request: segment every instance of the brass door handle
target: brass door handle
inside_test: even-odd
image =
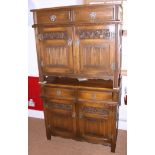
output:
[[[75,118],[76,117],[76,113],[74,111],[72,114],[72,118]]]
[[[72,39],[70,39],[72,38],[68,39],[68,46],[71,46],[72,44]]]
[[[76,41],[75,39],[75,44],[78,45],[80,44],[80,40],[78,38]]]

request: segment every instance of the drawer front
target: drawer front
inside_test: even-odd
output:
[[[80,100],[87,100],[102,101],[111,101],[112,99],[112,92],[98,91],[94,91],[80,90],[78,94],[79,101]]]
[[[74,20],[78,22],[101,22],[107,20],[114,20],[114,7],[110,6],[112,7],[95,7],[83,9],[82,8],[78,9],[77,8],[74,12]]]
[[[63,88],[51,87],[45,87],[43,90],[43,96],[50,97],[48,98],[63,99],[74,99],[75,97],[75,91],[72,89]]]
[[[37,15],[37,24],[54,23],[52,24],[57,23],[62,23],[69,22],[71,20],[70,11],[47,11],[45,12],[38,12]]]

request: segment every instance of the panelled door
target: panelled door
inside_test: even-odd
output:
[[[80,26],[75,28],[75,48],[79,64],[78,69],[77,69],[79,74],[82,75],[94,77],[113,76],[114,71],[115,67],[114,65],[115,49],[115,26],[113,25],[100,25],[98,26]]]
[[[110,114],[109,110],[105,108],[102,104],[89,102],[79,103],[79,122],[80,136],[85,139],[89,141],[92,141],[98,143],[106,143],[110,142],[111,136],[110,138],[111,132],[110,115]]]
[[[49,74],[54,74],[58,75],[63,74],[71,74],[74,72],[73,59],[72,40],[72,28],[70,27],[57,27],[53,28],[40,28],[39,35],[38,33],[38,38],[40,41],[40,49],[41,47],[40,54],[41,58],[40,59],[40,65],[44,74],[48,75]]]
[[[49,127],[52,134],[55,135],[63,136],[68,137],[75,137],[76,133],[76,123],[75,114],[76,116],[75,109],[75,104],[73,102],[65,100],[64,101],[60,100],[51,100],[53,101],[48,101],[45,103],[47,107],[46,109],[48,117],[47,116],[48,121],[47,119],[48,128]]]

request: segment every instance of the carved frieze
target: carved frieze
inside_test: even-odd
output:
[[[60,103],[62,104],[56,103],[52,103],[51,106],[52,108],[59,109],[68,110],[72,110],[72,105],[70,104],[64,104]]]
[[[109,29],[91,29],[87,30],[79,30],[78,34],[79,32],[79,38],[82,39],[110,39],[114,37],[114,34],[112,32],[111,33]]]
[[[39,34],[38,35],[38,39],[41,40],[48,40],[61,39],[67,39],[68,37],[67,32],[65,31],[60,31],[62,32],[56,31],[58,32],[46,32]]]
[[[87,106],[88,107],[84,107],[82,108],[83,112],[91,113],[103,115],[108,115],[108,111],[104,109],[95,107],[91,107]]]

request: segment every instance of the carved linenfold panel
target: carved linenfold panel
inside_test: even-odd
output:
[[[60,32],[46,32],[39,34],[38,35],[38,39],[41,40],[48,40],[61,39],[65,39],[65,41],[68,37],[68,35],[66,31],[62,31]]]
[[[104,67],[108,67],[105,65],[109,64],[110,60],[110,46],[108,45],[84,45],[82,48],[82,58],[81,56],[82,60],[83,66],[88,67],[102,67],[104,70]]]
[[[87,106],[88,107],[84,107],[82,108],[83,112],[91,113],[103,115],[108,115],[109,113],[107,110],[95,107],[91,107]]]
[[[62,103],[60,104],[56,103],[52,103],[51,106],[52,108],[59,109],[68,110],[72,110],[72,105],[70,104],[62,104]]]
[[[78,34],[79,32],[79,38],[82,39],[110,39],[114,37],[114,33],[110,32],[110,30],[108,29],[91,29],[87,30],[79,30]]]
[[[43,54],[45,62],[43,63],[47,66],[52,66],[50,67],[55,66],[64,66],[64,67],[68,65],[68,50],[67,46],[46,46],[45,50]]]

